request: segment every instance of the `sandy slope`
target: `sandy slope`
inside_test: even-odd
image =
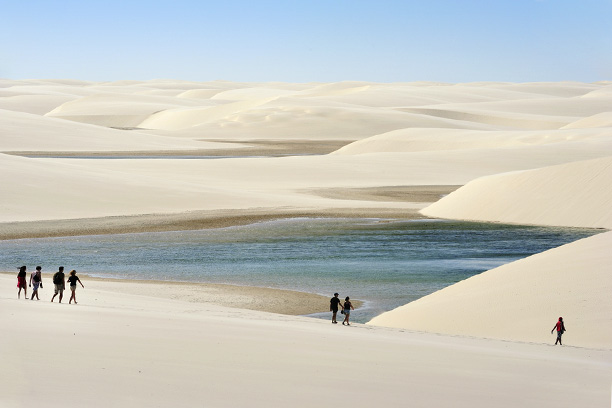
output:
[[[446,218],[514,223],[599,228],[612,228],[612,190],[609,185],[612,180],[612,157],[575,162],[528,171],[490,176],[475,180],[443,199],[433,204],[423,211],[424,215]]]
[[[345,327],[320,320],[224,308],[212,305],[125,294],[133,284],[122,284],[121,292],[114,291],[111,284],[98,289],[95,282],[85,281],[85,289],[78,288],[79,305],[49,303],[50,288],[44,287],[41,301],[16,300],[14,277],[0,276],[0,319],[4,327],[0,339],[0,356],[4,369],[0,371],[0,404],[4,407],[143,407],[154,406],[261,407],[339,405],[370,407],[383,402],[391,406],[515,407],[518,401],[524,407],[547,407],[604,406],[608,403],[612,357],[609,352],[443,336],[356,325]],[[58,386],[66,390],[58,395]]]
[[[607,232],[529,257],[480,274],[389,312],[376,317],[369,324],[425,331],[538,343],[554,343],[556,336],[550,333],[559,316],[564,317],[568,330],[564,336],[564,344],[573,346],[612,349],[612,305],[609,295],[612,290],[612,280],[609,273],[612,260],[609,249],[612,244],[612,232]]]
[[[612,348],[612,303],[609,295],[612,290],[612,276],[610,276],[612,231],[572,243],[486,272],[377,317],[370,324],[444,333],[459,333],[476,336],[535,342],[543,342],[549,337],[546,329],[554,323],[557,315],[562,315],[569,326],[566,343],[588,347]],[[612,228],[612,157],[576,162],[533,170],[485,177],[471,182],[422,211],[426,215],[446,218],[513,223],[600,228]]]

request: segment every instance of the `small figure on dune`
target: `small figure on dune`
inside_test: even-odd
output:
[[[80,280],[78,276],[76,276],[76,270],[72,270],[68,279],[67,279],[70,284],[71,294],[72,292],[71,297],[69,301],[69,305],[74,299],[74,303],[77,304],[76,298],[76,294],[77,282],[84,288],[84,286]]]
[[[345,316],[344,320],[342,324],[345,325],[350,325],[349,321],[350,319],[350,311],[355,309],[350,301],[350,298],[347,296],[345,299],[343,313]]]
[[[18,295],[18,300],[20,297],[21,291],[23,288],[25,298],[27,299],[27,288],[26,277],[27,275],[26,270],[26,266],[21,266],[18,273],[17,278],[18,279],[17,288],[19,288]]]
[[[56,297],[59,293],[59,303],[61,303],[63,296],[63,292],[65,289],[65,275],[63,271],[65,267],[61,266],[60,265],[58,272],[56,272],[53,276],[53,283],[55,288],[55,292],[51,300],[52,303]]]
[[[566,331],[562,317],[558,317],[560,318],[551,331],[551,335],[553,333],[556,328],[557,332],[557,338],[555,344],[555,345],[559,344],[562,345],[561,338],[564,332]]]
[[[332,313],[332,322],[333,324],[337,324],[336,316],[339,308],[339,303],[340,305],[341,301],[338,297],[340,293],[334,293],[334,298],[333,296],[330,300],[330,310]]]
[[[41,300],[39,298],[38,291],[39,287],[43,289],[41,270],[41,266],[37,266],[36,271],[31,274],[30,279],[29,285],[32,287],[33,284],[33,291],[31,296],[31,300],[33,300],[35,296],[37,300]]]

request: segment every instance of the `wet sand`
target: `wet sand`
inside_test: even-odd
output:
[[[206,211],[194,211],[171,214],[150,214],[93,218],[0,223],[0,240],[12,239],[107,234],[188,230],[228,227],[285,218],[312,217],[386,218],[399,219],[421,219],[426,218],[415,209],[379,208],[339,208],[327,209],[264,208],[260,209],[250,209]],[[459,186],[392,186],[372,188],[347,188],[316,190],[309,193],[326,197],[348,200],[397,201],[421,203],[437,201],[440,197],[454,190]]]
[[[205,304],[275,313],[287,315],[306,315],[324,312],[329,312],[329,300],[333,294],[333,288],[329,296],[303,292],[271,288],[195,282],[187,282],[102,278],[89,276],[85,273],[78,273],[86,288],[77,287],[77,299],[83,304],[104,306],[104,299],[88,296],[87,290],[91,288],[103,291],[110,291],[128,296],[142,296],[166,299],[179,300],[192,303]],[[52,273],[47,272],[43,274],[43,289],[39,289],[39,296],[42,301],[49,301],[53,294]],[[14,277],[16,282],[16,272],[0,272],[4,277]],[[64,302],[68,301],[71,292],[68,290],[64,292]],[[362,302],[358,300],[353,300],[353,304],[357,308],[361,306]],[[31,288],[28,288],[28,296],[31,296]]]

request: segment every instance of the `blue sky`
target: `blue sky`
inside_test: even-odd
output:
[[[143,80],[165,78],[201,81],[220,79],[238,81],[277,81],[296,82],[358,80],[386,82],[427,80],[448,82],[501,81],[523,82],[572,80],[589,82],[612,79],[612,0],[370,0],[318,0],[114,1],[56,1],[0,0],[0,78],[65,78],[105,81],[125,79]]]

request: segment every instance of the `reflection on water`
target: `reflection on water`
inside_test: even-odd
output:
[[[352,316],[356,322],[365,322],[377,315],[491,268],[597,233],[597,230],[513,226],[433,220],[399,221],[368,219],[309,219],[305,218],[265,222],[251,225],[207,230],[0,241],[0,269],[12,270],[19,265],[42,265],[48,272],[60,265],[96,276],[132,279],[148,279],[227,283],[289,289],[330,295],[335,292],[366,301],[365,306]]]

